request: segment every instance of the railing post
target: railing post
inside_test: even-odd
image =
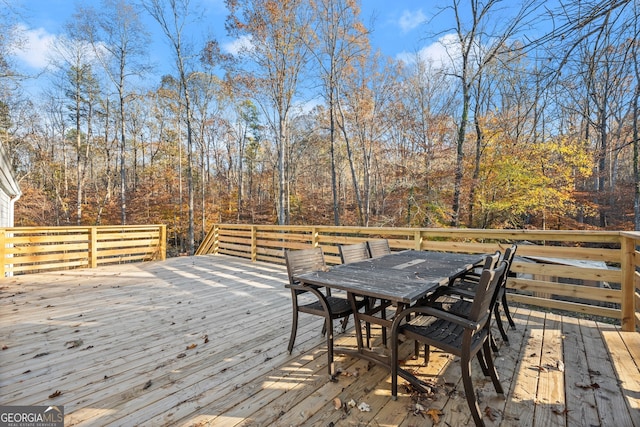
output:
[[[159,252],[160,260],[164,261],[166,258],[167,241],[166,226],[165,224],[160,224],[159,227]]]
[[[634,265],[634,256],[635,248],[634,241],[629,237],[621,236],[621,268],[622,278],[621,289],[622,293],[621,302],[621,323],[623,331],[635,331],[635,308]]]
[[[319,232],[318,232],[316,227],[312,227],[311,232],[311,242],[313,247],[318,247],[319,243]]]
[[[419,230],[417,230],[414,234],[414,250],[419,251],[421,250],[422,246],[422,232]]]
[[[219,224],[214,224],[213,233],[214,242],[213,245],[213,254],[218,254],[219,248],[219,231],[220,227]]]
[[[0,229],[0,277],[5,277],[6,273],[6,265],[9,264],[6,255],[6,229],[2,228],[4,229]]]
[[[93,226],[88,228],[89,239],[88,240],[88,258],[89,268],[97,268],[97,254],[98,250],[97,245],[97,227]]]
[[[251,225],[251,261],[256,263],[257,259],[257,228],[254,224],[252,227]]]

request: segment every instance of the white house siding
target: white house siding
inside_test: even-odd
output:
[[[19,186],[15,178],[9,158],[3,145],[0,145],[0,227],[13,227],[14,223],[14,205],[16,200],[20,197],[21,193]]]

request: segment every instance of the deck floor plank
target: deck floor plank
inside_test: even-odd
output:
[[[319,332],[322,321],[312,316],[301,316],[297,341],[292,356],[287,353],[291,316],[290,292],[282,286],[288,281],[285,267],[226,256],[211,255],[142,263],[12,277],[0,280],[0,358],[0,403],[12,405],[65,405],[65,426],[139,425],[144,426],[226,426],[315,425],[428,426],[434,424],[428,415],[416,413],[415,398],[427,409],[439,409],[442,413],[439,425],[472,425],[460,378],[459,360],[432,349],[431,362],[425,367],[422,358],[412,359],[413,343],[402,344],[405,365],[433,387],[434,393],[428,396],[409,393],[402,379],[397,402],[390,399],[390,377],[384,368],[351,357],[336,355],[336,364],[343,372],[334,383],[327,380],[325,339]],[[640,335],[623,335],[613,326],[514,307],[517,330],[508,330],[511,346],[502,344],[495,360],[506,397],[497,396],[490,380],[484,377],[475,360],[471,370],[482,410],[494,410],[495,419],[484,416],[488,426],[530,426],[558,421],[571,426],[583,423],[606,426],[640,425],[640,373],[637,347]],[[371,411],[334,409],[334,399],[369,403]],[[355,346],[355,329],[336,335],[336,344]],[[548,369],[558,360],[564,361],[565,371]],[[380,330],[374,328],[374,343],[380,345]],[[566,405],[567,411],[550,410]],[[580,387],[597,383],[599,388]],[[56,397],[48,397],[58,390],[62,393]]]
[[[567,426],[572,427],[594,426],[600,424],[596,404],[588,363],[585,357],[586,351],[579,323],[577,319],[566,316],[563,319],[564,347],[565,388],[567,417]]]

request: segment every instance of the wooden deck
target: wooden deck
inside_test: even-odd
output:
[[[0,405],[64,405],[66,426],[136,425],[153,426],[288,426],[292,425],[343,426],[430,426],[434,416],[440,418],[437,425],[472,426],[459,377],[459,366],[452,357],[434,351],[429,367],[420,366],[420,360],[407,360],[433,388],[430,395],[417,395],[404,388],[397,402],[390,399],[390,376],[384,368],[339,355],[336,364],[343,370],[336,383],[328,381],[324,343],[319,319],[301,315],[301,326],[293,355],[286,353],[291,317],[290,294],[282,287],[287,279],[285,267],[224,256],[179,257],[163,261],[14,277],[0,280]],[[514,316],[518,329],[510,332],[511,346],[502,346],[496,361],[506,397],[497,397],[489,380],[484,378],[474,362],[475,380],[487,424],[507,426],[640,426],[640,333],[622,333],[611,325],[517,308]],[[371,411],[362,412],[358,408],[334,409],[336,397],[342,402],[367,403]],[[353,328],[337,338],[338,345],[355,345]]]

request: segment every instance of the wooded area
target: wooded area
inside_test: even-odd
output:
[[[640,4],[630,0],[559,2],[552,7],[541,0],[529,0],[518,6],[502,0],[447,0],[430,7],[432,17],[450,22],[450,30],[437,36],[450,61],[440,63],[417,53],[411,60],[386,57],[369,46],[371,32],[356,0],[227,0],[227,33],[246,43],[234,56],[212,39],[201,45],[186,42],[185,28],[197,26],[198,3],[187,0],[104,0],[98,10],[78,5],[52,55],[51,84],[39,102],[26,96],[21,87],[27,77],[16,72],[10,52],[21,43],[17,5],[0,0],[6,11],[0,19],[0,139],[8,148],[23,194],[16,204],[15,225],[167,224],[170,251],[191,253],[213,222],[387,226],[571,229],[594,228],[640,230],[640,175],[638,161],[640,98]],[[141,17],[152,16],[171,48],[174,73],[148,82],[147,35]]]

